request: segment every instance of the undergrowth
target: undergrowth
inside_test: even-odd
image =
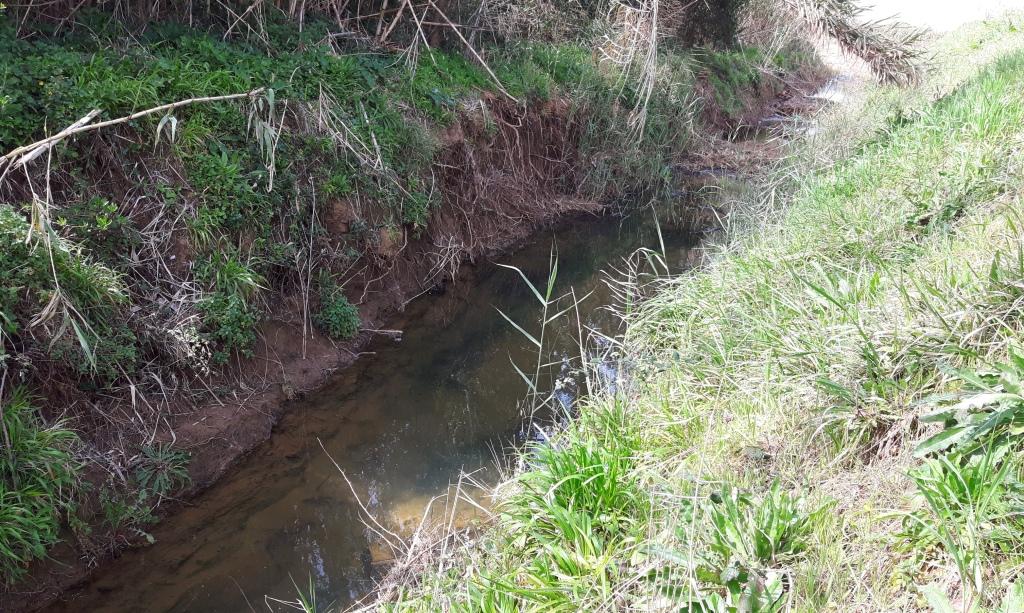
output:
[[[343,340],[352,338],[358,332],[360,324],[359,313],[355,306],[350,303],[340,287],[329,276],[325,275],[320,278],[320,308],[315,321],[331,339]]]
[[[335,202],[370,200],[383,205],[383,214],[356,220],[324,267],[344,268],[370,247],[365,229],[387,231],[406,225],[419,235],[428,226],[439,199],[431,168],[438,145],[430,130],[454,122],[468,100],[495,91],[495,83],[482,67],[459,54],[435,49],[421,54],[412,66],[397,56],[378,53],[333,53],[326,22],[310,21],[302,30],[286,20],[270,21],[268,45],[241,39],[225,41],[217,34],[171,22],[152,23],[134,44],[120,23],[97,11],[80,14],[81,24],[50,35],[14,36],[15,22],[0,17],[0,105],[0,148],[5,151],[67,126],[95,108],[107,119],[187,98],[238,94],[266,87],[266,93],[247,104],[223,102],[182,107],[170,115],[153,114],[129,123],[116,138],[99,138],[53,149],[54,187],[63,200],[54,212],[53,229],[81,249],[85,259],[100,262],[132,280],[132,303],[167,288],[154,287],[156,273],[126,257],[144,250],[156,237],[139,226],[147,216],[133,201],[141,196],[186,220],[188,235],[175,250],[197,262],[196,280],[205,292],[194,308],[158,325],[177,330],[196,313],[203,319],[197,329],[213,347],[216,363],[223,364],[234,354],[251,355],[263,307],[209,270],[224,249],[253,278],[269,281],[262,289],[283,290],[294,286],[301,274],[310,234],[323,237],[323,211]],[[693,126],[693,73],[709,65],[725,113],[739,121],[740,91],[769,78],[746,67],[752,52],[667,53],[662,62],[661,81],[638,139],[627,124],[635,93],[614,70],[597,65],[590,49],[579,42],[539,43],[520,41],[489,49],[489,60],[504,90],[528,105],[561,98],[570,102],[566,125],[574,126],[583,174],[576,189],[580,196],[606,199],[645,190],[668,192],[671,156],[684,149]],[[112,314],[93,313],[84,336],[99,343],[106,330],[123,330],[123,355],[148,361],[155,357],[129,341],[123,320]],[[120,180],[99,180],[89,152],[100,143],[115,157],[147,160],[149,177],[139,173],[145,168],[127,163]],[[330,134],[307,124],[326,112],[344,124],[345,140],[362,142],[365,151],[340,147]],[[32,311],[3,309],[6,328],[23,328]],[[6,194],[14,211],[29,212],[23,188]],[[102,386],[119,377],[109,368],[88,385]],[[8,286],[50,291],[44,274],[27,285]],[[135,375],[134,358],[119,365],[126,375]],[[294,203],[310,200],[321,203],[318,211]],[[78,370],[87,375],[93,365],[88,360]],[[262,138],[272,136],[272,157]],[[273,127],[283,123],[299,125],[280,131]],[[123,182],[139,184],[127,192]]]

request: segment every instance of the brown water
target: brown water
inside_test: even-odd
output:
[[[381,339],[368,349],[375,353],[336,375],[325,388],[290,407],[272,438],[188,507],[155,528],[156,545],[127,553],[97,573],[97,579],[51,610],[76,611],[224,612],[289,609],[264,597],[295,599],[296,584],[306,590],[312,581],[320,605],[349,603],[372,588],[371,563],[380,554],[381,544],[363,524],[359,504],[331,460],[331,456],[350,479],[360,499],[381,522],[397,530],[408,530],[419,521],[430,498],[446,491],[462,471],[475,471],[478,479],[493,479],[499,451],[532,431],[520,407],[528,389],[509,361],[532,371],[537,351],[496,312],[499,308],[530,331],[539,329],[540,306],[522,279],[513,271],[489,263],[475,267],[443,295],[420,298],[391,326],[405,330],[402,342]],[[573,288],[578,296],[594,292],[580,307],[581,323],[610,334],[616,332],[614,318],[601,307],[611,300],[601,274],[640,247],[662,250],[650,210],[625,219],[588,219],[541,235],[514,255],[497,259],[520,268],[540,287],[547,277],[552,244],[558,251],[558,295]],[[681,271],[696,240],[691,234],[661,228],[669,267]],[[575,356],[576,317],[558,327],[549,347],[555,364]],[[560,369],[557,365],[547,371],[541,385],[549,386]]]

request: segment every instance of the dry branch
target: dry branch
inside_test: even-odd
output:
[[[483,59],[459,30],[457,26],[448,17],[432,0],[426,0],[430,5],[442,18],[487,72],[493,80],[500,91],[511,100],[518,104],[519,102],[516,98],[506,91],[500,81]]]
[[[249,92],[220,96],[191,98],[155,107],[134,113],[130,115],[97,123],[89,123],[102,112],[96,109],[58,133],[31,144],[19,147],[0,157],[0,168],[8,167],[0,176],[1,180],[10,168],[26,164],[37,157],[58,142],[74,135],[103,128],[137,119],[146,116],[161,112],[168,112],[190,104],[212,102],[254,97],[266,90],[263,86]]]

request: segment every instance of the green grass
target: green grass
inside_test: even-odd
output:
[[[193,97],[236,94],[263,87],[274,91],[261,97],[258,110],[235,102],[192,105],[174,111],[174,122],[157,114],[54,149],[52,185],[57,202],[52,228],[85,265],[80,273],[105,269],[124,280],[130,306],[170,290],[156,281],[166,275],[152,260],[141,265],[134,253],[168,249],[154,227],[143,233],[131,199],[142,196],[185,221],[188,251],[202,295],[193,309],[200,318],[194,326],[219,363],[251,355],[264,311],[259,291],[239,293],[234,282],[222,283],[230,267],[213,274],[222,251],[263,291],[290,292],[312,271],[305,259],[316,259],[315,268],[343,270],[368,249],[366,231],[391,231],[405,225],[416,237],[426,231],[441,199],[434,170],[438,131],[466,112],[465,103],[486,94],[502,98],[487,71],[458,52],[435,50],[420,54],[412,66],[401,56],[372,52],[335,53],[324,39],[332,24],[311,20],[302,30],[282,16],[271,16],[267,24],[269,47],[242,38],[223,41],[220,32],[168,21],[150,24],[139,38],[103,12],[85,11],[78,26],[51,33],[40,23],[34,36],[17,37],[12,17],[0,17],[0,149],[6,151],[70,124],[92,109],[102,110],[102,120]],[[695,72],[711,66],[716,94],[728,101],[727,114],[742,112],[744,92],[767,78],[750,64],[797,67],[789,53],[767,61],[756,51],[666,51],[660,59],[658,83],[639,134],[628,123],[637,93],[614,67],[599,65],[590,46],[579,42],[545,43],[514,41],[483,50],[505,90],[533,110],[556,98],[566,104],[561,127],[579,167],[563,188],[581,198],[608,200],[671,193],[671,160],[687,147],[697,124],[693,106]],[[126,312],[79,305],[81,332],[59,357],[72,362],[83,387],[109,387],[137,374],[138,364],[167,361],[125,317]],[[325,238],[325,208],[339,201],[367,202],[329,259],[306,253],[311,237]],[[42,272],[29,284],[9,283],[0,304],[5,329],[22,331],[34,314],[23,295],[54,290]],[[310,117],[329,111],[366,147],[364,160],[313,127]],[[251,126],[281,119],[287,120],[272,155]],[[94,157],[97,141],[112,159],[108,167],[97,167]],[[110,358],[99,373],[91,346],[105,344],[97,356]],[[28,201],[9,202],[15,212],[28,215]],[[181,321],[160,321],[153,326],[179,329]],[[36,268],[12,264],[23,276]],[[78,342],[90,346],[75,357]]]
[[[527,452],[525,472],[499,487],[495,519],[475,544],[427,573],[384,607],[395,610],[644,610],[723,611],[922,610],[956,601],[948,610],[1002,610],[1018,596],[1015,574],[1024,560],[1022,540],[1017,373],[1010,349],[1021,344],[1024,264],[1021,248],[1024,121],[1024,38],[1003,21],[966,28],[938,43],[937,73],[913,93],[884,89],[866,93],[861,114],[847,108],[823,124],[824,133],[782,164],[759,198],[733,211],[728,235],[702,270],[663,283],[654,297],[631,315],[624,343],[632,367],[633,387],[590,399],[580,418],[541,452]],[[968,403],[970,411],[922,422],[919,417],[953,402]],[[561,486],[592,480],[596,491],[561,497]],[[935,445],[936,419],[960,438]]]
[[[0,422],[3,445],[0,449],[0,579],[7,585],[22,577],[30,561],[43,557],[50,546],[58,540],[62,517],[74,496],[78,482],[79,465],[73,461],[70,451],[77,437],[64,424],[42,425],[24,388],[17,388],[6,397],[0,398]]]
[[[740,122],[744,113],[749,110],[743,98],[763,87],[774,87],[781,90],[783,83],[772,74],[765,71],[765,65],[778,69],[787,58],[784,54],[768,61],[760,50],[753,48],[740,49],[698,54],[696,58],[698,67],[707,78],[716,106],[728,121],[734,124]]]

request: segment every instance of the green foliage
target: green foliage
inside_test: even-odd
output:
[[[124,45],[124,31],[100,25],[88,35],[68,32],[56,37],[20,38],[8,31],[14,24],[1,23],[0,55],[10,59],[0,70],[5,113],[0,118],[0,141],[5,149],[41,136],[42,126],[67,125],[95,107],[114,117],[179,99],[240,93],[262,86],[273,89],[277,99],[293,102],[317,101],[323,91],[337,96],[335,112],[361,141],[372,147],[405,186],[382,180],[376,188],[394,193],[395,219],[422,226],[428,201],[415,182],[430,162],[434,146],[425,140],[423,127],[407,119],[409,107],[435,119],[451,119],[455,101],[488,83],[485,73],[459,55],[433,51],[422,55],[414,71],[393,56],[370,54],[339,56],[313,34],[327,31],[327,23],[308,22],[303,33],[289,20],[273,14],[267,25],[276,43],[270,54],[239,41],[223,41],[219,35],[201,33],[170,23],[151,24],[140,41],[143,46]],[[184,159],[188,180],[201,202],[193,227],[198,244],[207,246],[225,233],[249,232],[270,241],[272,221],[281,208],[281,194],[266,194],[269,174],[258,146],[249,137],[245,112],[237,103],[195,105],[175,111],[178,136],[173,149]],[[351,189],[351,179],[335,172],[327,188],[339,195]],[[161,117],[150,117],[131,124],[151,137]],[[328,167],[347,153],[330,151]],[[291,172],[289,164],[276,168],[280,176]],[[285,146],[278,154],[288,159]]]
[[[497,76],[508,91],[514,95],[547,100],[560,89],[574,98],[589,92],[610,91],[615,85],[613,75],[603,75],[594,61],[590,49],[581,44],[564,43],[558,44],[529,42],[507,47],[493,62]]]
[[[492,89],[494,86],[484,70],[477,65],[471,63],[461,55],[443,53],[435,50],[430,50],[420,54],[415,72],[409,83],[409,97],[417,108],[437,120],[450,121],[458,99],[476,90]]]
[[[688,603],[681,610],[692,613],[703,612],[736,613],[742,611],[775,612],[785,610],[787,590],[792,588],[786,577],[807,548],[815,522],[827,507],[809,508],[803,497],[782,490],[777,480],[762,496],[755,497],[728,486],[719,493],[715,493],[698,509],[687,514],[687,520],[678,530],[681,543],[701,539],[686,551],[654,549],[654,555],[680,565],[675,571],[654,575],[655,583],[662,591]],[[696,588],[688,579],[691,572],[704,587]]]
[[[100,509],[105,527],[115,534],[127,531],[143,537],[151,544],[156,541],[144,528],[159,521],[155,512],[162,502],[177,491],[191,483],[188,469],[189,455],[167,443],[144,446],[139,457],[135,462],[135,467],[127,484],[116,484],[110,481],[100,490],[99,497]]]
[[[320,284],[320,307],[315,317],[316,324],[331,338],[337,340],[345,340],[353,337],[359,332],[360,322],[358,309],[349,302],[342,289],[335,284],[327,273],[321,275]]]
[[[93,335],[88,344],[88,355],[83,344],[74,339],[62,338],[51,344],[49,351],[52,358],[70,364],[79,375],[96,383],[101,387],[109,385],[125,376],[134,374],[138,363],[139,356],[138,339],[134,332],[123,323],[117,322],[108,325],[104,322],[92,328]]]
[[[1015,553],[1024,535],[1024,484],[1020,483],[1020,463],[1006,445],[988,445],[983,452],[966,457],[956,454],[930,459],[910,474],[917,488],[920,503],[919,508],[904,514],[903,529],[895,538],[904,550],[926,551],[940,545],[954,561],[964,584],[977,596],[985,595],[993,555]]]
[[[252,348],[256,340],[256,326],[260,318],[253,306],[238,294],[215,292],[202,300],[198,306],[203,316],[204,328],[216,345],[212,356],[214,363],[223,365],[228,361],[232,353],[236,351],[246,357],[251,357],[253,353]]]
[[[964,385],[956,392],[930,396],[921,403],[935,408],[919,418],[923,423],[938,422],[944,428],[920,443],[915,450],[915,457],[929,457],[924,465],[909,474],[918,488],[919,507],[905,515],[902,532],[898,536],[900,547],[914,553],[905,565],[913,578],[929,552],[939,547],[952,558],[971,597],[977,599],[972,609],[980,610],[987,604],[995,605],[992,588],[1002,570],[994,561],[1007,558],[1014,561],[1019,555],[1018,543],[1024,536],[1024,523],[1019,519],[1024,511],[1024,489],[1019,458],[1022,415],[1021,374],[1024,369],[1024,359],[1011,347],[1008,363],[996,363],[992,368],[951,370]],[[922,592],[937,611],[948,602],[944,593],[934,585],[922,587]],[[986,279],[999,287],[1003,279],[997,253]],[[1007,593],[1004,605],[1013,595],[1012,587]]]
[[[253,270],[253,261],[243,262],[240,255],[232,250],[226,249],[211,254],[196,263],[195,274],[197,281],[219,292],[238,297],[243,300],[251,300],[263,289],[264,279]]]
[[[955,606],[939,585],[931,584],[922,587],[921,591],[934,613],[1013,613],[1024,610],[1024,582],[1018,579],[1008,585],[1002,599],[999,603],[997,608],[991,609],[976,605],[966,610],[962,607]]]
[[[960,68],[921,91],[880,91],[864,102],[868,115],[823,125],[810,150],[797,152],[766,185],[755,184],[731,211],[732,233],[704,268],[662,284],[630,318],[620,347],[631,368],[628,384],[581,407],[580,418],[612,399],[627,406],[622,429],[594,436],[597,450],[580,453],[592,431],[577,421],[551,440],[551,455],[567,450],[581,458],[575,466],[538,476],[551,462],[536,463],[534,449],[519,460],[525,473],[497,490],[509,503],[481,536],[402,595],[397,610],[634,610],[739,611],[916,610],[923,606],[916,591],[890,585],[893,569],[909,559],[917,564],[914,582],[935,581],[954,596],[958,610],[990,610],[1022,567],[1019,447],[1007,428],[1017,419],[998,417],[1007,445],[990,447],[992,432],[984,437],[985,454],[950,446],[907,476],[918,426],[912,402],[944,382],[940,363],[970,368],[1004,352],[1021,338],[1019,257],[1022,210],[1019,148],[1024,112],[1019,91],[1024,80],[1024,37],[988,46],[989,59],[1014,46],[1012,57],[980,71],[978,56],[951,53]],[[940,408],[974,398],[978,407],[962,406],[963,420],[982,412],[986,421],[1018,403],[976,402],[988,387],[1007,395],[1016,379],[996,372]],[[811,435],[828,405],[835,405],[834,426],[870,431],[830,445]],[[650,506],[635,524],[608,521],[633,484]],[[618,464],[612,451],[622,445],[630,466],[614,487],[578,464]],[[842,512],[820,513],[773,481],[808,483],[809,500],[841,499]],[[920,209],[942,204],[947,195],[957,211],[932,226],[907,223]],[[707,501],[705,482],[742,484],[751,495],[727,488],[716,500]],[[752,444],[769,451],[756,458],[740,457],[736,450]],[[887,121],[892,107],[904,108],[907,121]],[[909,516],[891,515],[883,510],[910,504]],[[916,487],[920,496],[906,501],[907,486]],[[559,477],[574,485],[563,496]],[[963,585],[950,580],[950,570],[959,571]]]
[[[726,588],[724,593],[715,592],[692,599],[680,608],[681,613],[779,613],[786,610],[786,600],[787,578],[783,572],[772,570],[766,571],[763,576],[748,572],[744,569],[735,569],[720,579]]]
[[[256,339],[256,326],[260,318],[258,295],[264,289],[262,276],[253,270],[253,261],[243,262],[238,254],[230,249],[213,253],[197,262],[194,274],[198,280],[212,291],[197,305],[203,316],[204,330],[214,342],[213,362],[225,365],[232,353],[237,352],[246,357],[252,357],[252,348]]]
[[[47,349],[57,359],[66,359],[75,372],[104,384],[118,378],[122,371],[133,371],[136,357],[134,334],[122,322],[118,307],[127,298],[118,276],[110,269],[87,258],[81,251],[53,234],[48,245],[40,240],[38,230],[30,240],[28,221],[8,204],[0,204],[0,304],[0,330],[14,335],[51,300],[58,288],[62,299],[75,308],[73,313],[64,313],[63,323]]]
[[[22,300],[40,291],[48,281],[45,253],[27,242],[29,227],[24,217],[17,213],[10,205],[0,203],[0,329],[8,334],[17,332],[23,323],[25,317],[20,315],[18,307]]]
[[[595,536],[618,534],[641,513],[646,509],[649,504],[632,471],[634,463],[628,448],[611,448],[597,444],[592,440],[578,440],[560,448],[541,446],[533,450],[532,469],[522,474],[519,480],[523,488],[523,494],[511,501],[507,514],[526,528],[521,534],[526,538],[535,538],[542,541],[548,538],[563,538],[572,543],[577,529],[573,522],[588,518],[595,523],[587,527]]]
[[[770,568],[789,562],[806,548],[808,535],[814,515],[822,511],[807,511],[804,499],[782,490],[777,480],[764,495],[757,499],[734,488],[726,488],[721,495],[713,497],[710,512],[711,523],[713,527],[710,549],[725,560],[751,568]]]
[[[57,226],[68,227],[71,231],[71,236],[90,253],[101,260],[112,265],[118,264],[124,256],[140,243],[140,237],[130,219],[120,213],[118,205],[110,200],[97,196],[88,199],[77,205],[71,205],[64,208],[57,221]]]
[[[926,402],[938,405],[936,409],[920,417],[922,423],[943,423],[943,430],[920,443],[914,452],[916,456],[921,457],[949,450],[955,450],[966,456],[982,451],[993,441],[1003,445],[1010,438],[1017,445],[1017,437],[1024,432],[1024,400],[1021,377],[1024,372],[1024,357],[1011,350],[1009,364],[996,364],[992,370],[977,372],[965,369],[956,372],[966,384],[966,388],[958,393],[930,397]]]
[[[348,172],[336,172],[327,179],[321,191],[325,198],[338,197],[343,197],[349,195],[353,188],[353,176]]]
[[[191,482],[188,470],[189,455],[167,443],[160,443],[143,447],[142,452],[142,457],[135,470],[134,477],[139,488],[147,491],[161,499],[167,497],[177,490],[187,485]]]
[[[411,192],[409,197],[405,198],[402,204],[401,220],[406,224],[411,225],[416,233],[426,228],[432,203],[429,195],[423,191],[418,189],[419,185],[419,181],[410,181],[410,185],[416,190]]]
[[[105,487],[100,490],[99,501],[104,523],[107,528],[116,533],[122,530],[129,529],[144,534],[150,542],[154,542],[151,536],[142,531],[142,526],[154,524],[158,521],[149,502],[149,493],[145,490],[138,490],[128,493],[123,493],[113,488]]]
[[[622,413],[612,408],[596,409],[595,425],[605,424],[623,435],[611,445],[595,432],[572,432],[548,444],[536,444],[527,450],[527,469],[516,478],[518,492],[500,505],[505,555],[509,556],[507,567],[502,567],[508,574],[484,572],[473,579],[466,594],[473,602],[490,602],[505,607],[544,610],[569,610],[583,598],[603,594],[610,599],[614,584],[622,579],[619,561],[628,558],[639,537],[645,519],[651,511],[651,499],[642,486],[642,476],[637,470],[636,449],[637,439],[629,435]]]
[[[272,214],[268,194],[258,192],[255,186],[260,183],[262,175],[256,172],[244,172],[242,155],[230,153],[224,145],[217,143],[210,152],[193,155],[188,158],[189,179],[203,203],[194,225],[201,242],[206,243],[219,232],[249,230],[261,236],[268,232]]]
[[[2,411],[0,458],[0,579],[9,584],[22,576],[28,563],[45,555],[48,548],[58,541],[60,520],[75,492],[79,467],[69,451],[77,438],[61,424],[44,426],[23,388],[16,388],[9,398],[0,400]]]
[[[775,77],[763,73],[763,68],[767,63],[760,50],[750,47],[731,50],[714,51],[708,50],[698,54],[695,58],[700,69],[704,70],[712,89],[718,109],[731,121],[739,121],[746,110],[745,99],[749,99],[751,92],[757,91],[764,81]]]

